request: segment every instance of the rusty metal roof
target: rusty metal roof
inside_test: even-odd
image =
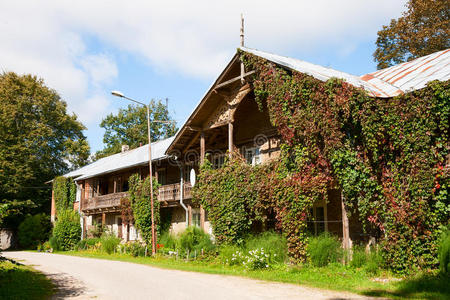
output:
[[[241,47],[241,50],[263,58],[276,64],[311,76],[322,81],[325,81],[333,77],[339,78],[344,80],[353,86],[362,88],[366,90],[370,96],[383,98],[392,97],[407,92],[425,87],[428,82],[435,80],[445,81],[450,79],[450,49],[445,50],[385,69],[361,76],[357,76],[297,59],[282,56],[253,49]]]
[[[450,79],[450,49],[446,49],[432,54],[415,59],[411,61],[380,70],[372,73],[361,76],[360,78],[383,91],[383,92],[392,96],[423,88],[429,82],[435,80],[445,81]]]

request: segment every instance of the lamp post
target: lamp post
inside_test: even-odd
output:
[[[145,107],[147,111],[147,127],[148,141],[149,147],[148,145],[149,155],[149,164],[150,186],[150,191],[151,213],[151,219],[152,241],[152,255],[156,255],[156,235],[154,221],[154,204],[153,189],[152,162],[151,149],[150,120],[150,110],[149,105],[136,100],[125,96],[124,94],[119,91],[112,91],[111,94],[117,97],[123,98],[136,103]],[[172,121],[153,120],[152,122],[165,123],[171,123]]]

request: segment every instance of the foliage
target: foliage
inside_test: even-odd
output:
[[[131,149],[138,147],[142,143],[147,143],[148,139],[147,116],[146,106],[128,105],[127,109],[120,109],[117,115],[110,114],[102,120],[100,127],[105,129],[103,141],[106,146],[104,149],[96,153],[96,159],[116,153],[121,152],[121,145],[129,145]],[[153,122],[151,125],[151,140],[156,141],[163,138],[167,138],[174,135],[177,130],[175,123],[165,123]],[[150,101],[150,119],[153,120],[174,121],[173,120],[166,106],[159,101]]]
[[[59,241],[55,236],[51,236],[49,240],[49,243],[51,247],[54,251],[60,251],[61,249],[61,244],[60,246]]]
[[[89,147],[85,137],[82,132],[85,128],[77,119],[76,115],[69,115],[66,109],[67,105],[55,91],[46,86],[43,80],[31,75],[18,76],[14,72],[0,74],[0,142],[1,146],[0,151],[0,223],[2,227],[16,227],[26,214],[33,214],[50,211],[50,190],[44,183],[65,172],[72,168],[78,168],[86,163],[89,153]]]
[[[248,253],[242,262],[245,267],[249,270],[255,270],[269,268],[270,266],[270,258],[269,254],[265,253],[263,248],[259,248],[261,249],[256,249],[248,251]]]
[[[231,159],[226,159],[224,165],[218,169],[213,169],[211,164],[207,159],[201,167],[199,178],[199,184],[195,186],[192,192],[194,201],[199,202],[208,212],[208,217],[212,225],[215,238],[218,243],[233,243],[242,244],[246,235],[249,231],[253,222],[257,220],[264,221],[263,217],[267,215],[263,213],[264,207],[263,202],[257,202],[257,199],[262,199],[264,195],[260,195],[259,191],[267,191],[258,184],[258,178],[263,177],[272,166],[266,165],[253,167],[245,163],[242,157],[236,156]]]
[[[441,50],[444,50],[450,47],[450,32],[449,28],[450,22],[450,2],[447,0],[409,0],[406,5],[407,9],[399,19],[392,19],[389,26],[383,26],[383,29],[378,32],[378,37],[376,42],[377,48],[373,55],[378,64],[379,69],[384,68]]]
[[[53,187],[53,194],[55,202],[57,214],[60,211],[68,209],[72,209],[74,203],[76,199],[76,185],[72,179],[63,176],[59,176],[54,179],[52,189]]]
[[[151,245],[152,237],[151,207],[150,196],[150,177],[145,178],[145,180],[140,179],[139,174],[133,174],[129,179],[129,197],[133,214],[136,227],[140,232],[144,241],[147,245]],[[160,209],[160,204],[157,200],[157,193],[159,185],[155,178],[153,178],[154,215],[154,221],[157,232],[159,231]]]
[[[397,272],[405,272],[413,266],[424,268],[437,265],[437,241],[441,231],[440,226],[449,219],[450,205],[448,195],[449,176],[448,168],[444,168],[446,158],[449,154],[450,82],[431,82],[426,88],[388,99],[370,97],[362,90],[336,79],[323,82],[307,75],[277,67],[263,59],[247,53],[242,53],[246,68],[255,70],[253,84],[256,100],[261,110],[267,107],[271,121],[282,138],[280,160],[255,167],[247,165],[238,157],[227,160],[222,168],[213,170],[208,160],[201,167],[198,183],[193,190],[194,200],[199,201],[207,211],[218,243],[242,243],[253,222],[259,220],[263,222],[274,215],[276,220],[276,226],[286,237],[290,256],[296,262],[306,262],[308,241],[306,221],[314,203],[326,199],[329,189],[341,189],[349,215],[358,215],[365,232],[381,240],[381,254],[385,264]]]
[[[319,236],[310,238],[308,247],[308,251],[311,262],[313,266],[320,267],[326,266],[330,263],[334,263],[339,262],[342,258],[342,250],[340,241],[335,237],[327,233],[324,233]]]
[[[52,227],[49,216],[42,214],[38,214],[33,216],[27,216],[22,223],[18,226],[18,240],[21,247],[27,249],[34,249],[40,244],[46,241],[49,237]]]
[[[104,228],[102,224],[97,222],[98,221],[93,220],[93,224],[92,225],[89,229],[87,235],[91,238],[100,238],[105,232],[106,228]]]
[[[59,247],[54,250],[72,250],[77,244],[80,240],[81,236],[81,230],[80,217],[77,211],[70,210],[62,210],[59,214],[53,230],[53,235],[55,244]]]
[[[104,234],[106,235],[102,236],[100,240],[102,252],[103,251],[107,253],[110,254],[115,252],[121,240],[121,239],[111,234]]]
[[[251,235],[246,238],[244,244],[247,251],[258,249],[264,249],[266,253],[270,256],[271,262],[275,262],[282,263],[286,261],[287,255],[287,242],[284,236],[278,233],[271,231],[266,231],[262,233],[257,235]]]
[[[120,199],[120,209],[122,221],[122,224],[126,225],[130,225],[134,224],[134,218],[130,200],[129,199],[128,197],[125,197]]]
[[[365,247],[354,246],[352,249],[352,258],[350,262],[350,266],[354,268],[363,268],[367,273],[372,274],[377,274],[380,270],[383,264],[382,259],[378,252],[379,251],[374,251],[366,252]]]
[[[450,274],[450,226],[442,235],[439,246],[439,250],[438,250],[440,269],[443,274]]]
[[[78,242],[75,248],[77,250],[82,250],[93,249],[96,245],[100,243],[100,239],[99,237],[95,237],[93,238],[89,238],[81,240]]]
[[[119,250],[121,253],[125,253],[129,254],[134,257],[143,256],[145,255],[145,251],[146,247],[141,242],[137,241],[130,241],[124,244],[119,244]]]
[[[191,226],[182,232],[181,232],[177,241],[177,248],[183,251],[188,251],[191,253],[197,252],[196,253],[200,254],[202,250],[206,252],[211,251],[215,247],[211,240],[210,235],[206,233],[201,229],[195,226]]]
[[[176,237],[173,235],[168,231],[163,231],[163,233],[162,234],[158,236],[158,243],[165,249],[169,249],[173,250],[176,249],[177,241]]]

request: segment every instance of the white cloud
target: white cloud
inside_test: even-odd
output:
[[[119,73],[113,56],[89,48],[83,37],[89,36],[114,49],[138,56],[150,66],[164,72],[174,72],[199,78],[211,78],[217,75],[239,44],[240,12],[244,13],[246,25],[246,45],[270,52],[285,54],[295,50],[300,53],[311,53],[324,47],[332,47],[340,56],[350,56],[360,41],[374,40],[378,30],[392,18],[398,17],[403,10],[405,1],[379,0],[355,0],[251,1],[238,0],[220,1],[125,1],[121,0],[71,1],[26,1],[0,1],[0,70],[39,74],[52,87],[59,91],[69,104],[69,109],[75,111],[88,127],[97,126],[101,119],[110,108],[107,92]],[[90,105],[87,114],[85,105]]]

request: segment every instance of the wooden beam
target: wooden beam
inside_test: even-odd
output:
[[[228,124],[228,148],[230,157],[231,157],[231,153],[232,155],[234,145],[233,144],[233,124],[234,123],[230,122]]]
[[[202,129],[201,127],[188,125],[189,126],[185,126],[190,130],[195,131],[201,131]]]
[[[255,71],[253,70],[248,72],[247,72],[242,75],[238,76],[226,81],[216,85],[214,89],[218,89],[225,86],[240,80],[246,77],[255,73]]]
[[[200,138],[200,164],[203,164],[205,159],[205,135],[203,131],[201,131]]]

